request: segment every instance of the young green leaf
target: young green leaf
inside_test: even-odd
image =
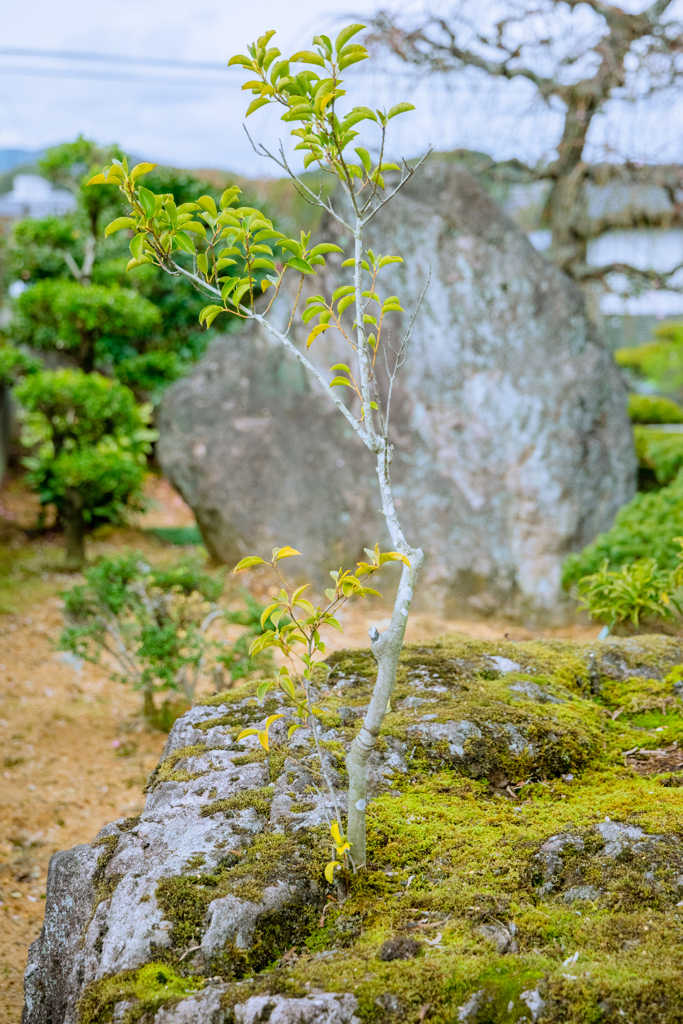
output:
[[[177,247],[183,251],[194,254],[196,251],[194,243],[190,236],[183,231],[178,231],[173,236],[173,240]]]
[[[369,174],[372,168],[372,164],[369,152],[365,148],[361,147],[358,147],[354,149],[356,153],[362,162],[365,169],[368,174]]]
[[[154,217],[156,210],[156,195],[149,190],[143,187],[138,190],[138,197],[144,211],[145,216],[149,221]]]
[[[135,218],[127,217],[119,217],[109,224],[105,229],[105,237],[125,228],[135,228],[136,224]]]
[[[336,289],[332,296],[332,302],[334,302],[338,299],[354,292],[354,286],[348,285]],[[348,261],[342,265],[347,266]]]
[[[273,554],[276,562],[284,558],[300,555],[300,552],[289,545],[285,545],[284,547],[275,550]]]
[[[353,384],[347,379],[340,376],[336,376],[330,383],[330,388],[337,386],[344,385],[348,386],[353,388]]]
[[[315,274],[315,271],[311,265],[304,259],[293,255],[287,262],[285,266],[296,270],[304,274]]]
[[[246,111],[245,116],[247,117],[261,107],[269,103],[270,101],[268,97],[259,97],[261,98],[254,99],[249,105]]]
[[[334,873],[336,868],[342,866],[340,862],[335,860],[328,863],[325,867],[324,871],[325,877],[327,881],[330,885],[334,883]]]
[[[154,170],[157,164],[144,162],[139,164],[138,164],[131,170],[130,174],[131,180],[136,181],[141,176]]]
[[[390,109],[387,115],[387,120],[388,120],[404,112],[408,112],[415,109],[414,105],[406,102],[398,103]]]
[[[312,51],[299,51],[290,58],[290,61],[296,63],[304,63],[313,64],[325,68],[325,61],[319,54]]]
[[[364,24],[354,23],[347,26],[340,31],[335,41],[335,50],[337,54],[339,54],[348,41],[355,35],[366,27]]]
[[[338,363],[330,368],[330,372],[337,370],[343,370],[351,375],[352,371],[347,365],[342,363]]]
[[[264,560],[257,556],[247,556],[238,563],[233,570],[233,574],[258,564],[266,564]]]
[[[343,249],[337,245],[330,243],[320,243],[312,248],[307,255],[309,258],[332,252],[343,252]]]
[[[379,560],[379,564],[382,565],[388,561],[400,561],[410,568],[410,562],[406,556],[395,551],[380,553]]]

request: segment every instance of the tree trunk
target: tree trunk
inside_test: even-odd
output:
[[[377,471],[383,511],[395,548],[409,559],[410,566],[404,564],[389,627],[381,636],[374,627],[370,632],[372,653],[378,663],[378,674],[370,703],[361,729],[351,745],[346,761],[349,778],[347,836],[351,846],[350,856],[356,869],[366,865],[366,813],[368,793],[368,762],[375,746],[395,687],[398,666],[414,590],[424,557],[422,549],[411,548],[405,540],[395,510],[389,475],[391,448],[384,438],[383,450],[378,453]]]
[[[66,541],[66,563],[75,568],[80,568],[85,560],[85,524],[82,513],[82,501],[80,496],[74,488],[66,488],[66,503],[63,515]]]
[[[154,702],[152,690],[145,689],[143,695],[143,712],[145,719],[149,722],[153,722],[156,714],[156,708]]]
[[[87,335],[83,335],[79,349],[79,363],[82,370],[86,373],[90,373],[94,370],[95,354],[95,344],[92,338]]]

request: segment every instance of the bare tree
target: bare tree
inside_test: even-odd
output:
[[[542,224],[551,229],[552,241],[548,255],[559,267],[583,286],[597,282],[618,284],[618,274],[627,287],[683,288],[679,265],[665,273],[620,262],[591,267],[588,257],[588,242],[615,228],[683,226],[683,166],[640,164],[633,161],[588,163],[585,154],[592,126],[610,101],[646,101],[680,89],[683,79],[683,23],[671,14],[672,0],[658,0],[638,14],[598,0],[543,0],[530,7],[521,0],[502,0],[492,5],[460,0],[447,16],[424,15],[413,23],[382,11],[374,19],[373,40],[407,63],[435,74],[450,74],[470,68],[499,81],[526,80],[543,103],[563,113],[563,124],[554,159],[526,169],[529,178],[549,183]],[[632,190],[638,198],[623,208],[590,216],[589,195],[591,185]],[[646,201],[654,188],[667,197],[654,208]],[[499,164],[499,178],[505,178],[506,164]],[[513,173],[519,182],[519,165]]]

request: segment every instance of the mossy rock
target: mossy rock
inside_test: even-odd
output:
[[[197,1019],[219,1024],[265,1020],[315,1020],[317,1024],[382,1024],[423,1019],[431,1024],[682,1024],[683,951],[683,809],[680,771],[657,772],[657,751],[683,749],[683,641],[671,637],[638,637],[581,644],[568,641],[500,643],[446,637],[407,647],[401,657],[397,687],[378,745],[377,764],[388,771],[368,807],[368,869],[329,887],[322,872],[329,855],[325,826],[310,827],[307,807],[318,799],[303,770],[309,749],[274,745],[268,755],[251,741],[235,742],[244,718],[257,725],[273,707],[258,705],[251,684],[197,706],[176,724],[142,818],[108,826],[99,845],[56,856],[74,860],[67,879],[51,868],[44,936],[32,949],[27,976],[28,1024],[64,1024],[47,995],[61,972],[79,987],[78,1024],[150,1021],[163,1005],[163,1024]],[[316,672],[326,752],[342,780],[343,752],[358,728],[377,670],[370,651],[340,651]],[[121,945],[120,963],[133,952],[143,917],[158,938],[139,963],[116,968],[110,952],[127,900],[132,931]],[[648,771],[628,767],[635,747],[650,754]],[[386,949],[410,950],[409,958],[385,959]],[[102,976],[87,975],[100,956]],[[463,721],[480,731],[463,736]],[[68,899],[81,908],[75,922]]]

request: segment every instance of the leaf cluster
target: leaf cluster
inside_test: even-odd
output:
[[[106,236],[125,229],[134,232],[130,242],[131,257],[127,266],[128,271],[149,264],[168,269],[171,257],[184,253],[193,257],[193,275],[201,284],[210,286],[221,297],[223,305],[213,304],[202,309],[198,320],[208,328],[220,313],[229,311],[240,316],[243,305],[253,310],[255,297],[274,285],[277,293],[284,271],[291,268],[301,274],[315,274],[314,266],[325,264],[324,254],[342,249],[331,243],[310,246],[310,233],[301,232],[299,239],[286,238],[263,212],[253,207],[240,206],[238,200],[241,190],[236,185],[226,189],[217,204],[211,195],[202,195],[197,200],[177,205],[171,193],[157,194],[137,183],[139,178],[151,171],[155,165],[141,164],[129,170],[125,159],[106,168],[89,183],[117,184],[129,203],[131,216],[119,217],[106,227]]]
[[[610,569],[608,559],[604,560],[597,572],[583,577],[577,587],[581,605],[593,619],[605,623],[610,629],[628,623],[637,630],[648,622],[673,621],[682,615],[681,595],[677,593],[683,585],[683,561],[679,550],[679,562],[675,568],[670,570],[660,569],[655,558],[642,558],[630,564],[624,563],[619,570]],[[683,538],[676,538],[677,544],[683,544]]]
[[[349,159],[347,151],[359,134],[355,126],[364,121],[370,121],[384,130],[393,117],[415,108],[409,103],[398,103],[387,112],[357,105],[341,118],[336,111],[336,101],[347,94],[340,76],[348,67],[370,58],[369,52],[361,43],[352,41],[366,26],[356,23],[342,29],[333,43],[326,34],[313,37],[313,49],[300,51],[285,60],[277,47],[268,46],[275,32],[267,32],[249,47],[248,55],[238,55],[230,59],[229,65],[240,65],[254,77],[243,84],[242,89],[251,91],[254,97],[247,110],[247,116],[269,103],[278,103],[286,109],[281,118],[284,122],[301,124],[290,131],[297,143],[296,149],[305,151],[304,166],[318,165],[321,170],[329,171],[360,193],[366,187],[372,192],[385,187],[383,175],[387,170],[399,170],[397,165],[384,161],[382,144],[379,161],[374,163],[366,147],[354,147],[355,156]],[[292,66],[298,64],[305,65],[301,71]]]
[[[387,562],[400,561],[409,565],[407,557],[395,551],[380,552],[378,544],[373,551],[366,549],[368,560],[358,562],[356,571],[340,569],[329,572],[335,585],[325,591],[328,604],[315,606],[305,595],[310,584],[294,587],[283,577],[279,565],[283,559],[299,555],[291,546],[274,548],[269,562],[258,556],[247,556],[234,569],[235,573],[259,565],[269,565],[281,581],[282,587],[277,597],[261,614],[262,634],[254,639],[249,654],[255,654],[272,647],[279,649],[290,664],[283,665],[276,674],[259,685],[257,695],[262,700],[271,688],[278,688],[292,703],[295,722],[288,727],[289,738],[299,728],[312,724],[308,721],[322,710],[312,705],[310,687],[315,653],[325,654],[326,646],[320,635],[321,628],[330,627],[343,632],[336,615],[350,597],[382,596],[364,583]],[[270,717],[263,730],[246,730],[239,737],[256,734],[264,747],[268,750],[268,728],[280,715]],[[294,656],[304,665],[301,672],[294,670]],[[272,628],[264,628],[269,619]]]

